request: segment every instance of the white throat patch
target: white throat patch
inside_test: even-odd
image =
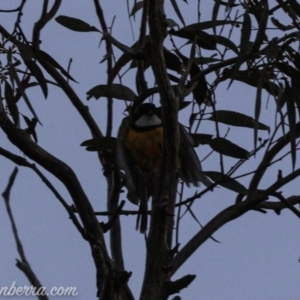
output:
[[[135,123],[136,126],[139,127],[145,127],[158,126],[162,124],[162,120],[155,114],[150,116],[146,115],[142,115]]]

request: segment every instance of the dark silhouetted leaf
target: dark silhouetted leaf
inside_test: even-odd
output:
[[[189,122],[190,127],[192,127],[194,123],[195,120],[199,114],[200,113],[193,113],[190,115]]]
[[[194,61],[196,64],[200,64],[201,65],[213,63],[218,62],[220,62],[220,59],[218,58],[214,58],[214,56],[210,57],[198,57],[194,59]]]
[[[106,163],[111,162],[109,163],[115,164],[116,160],[117,138],[113,137],[103,137],[99,139],[90,139],[85,141],[81,143],[81,146],[86,147],[87,152],[88,151],[96,151],[101,153],[101,157],[105,159]]]
[[[256,150],[257,143],[258,127],[259,119],[261,108],[261,100],[262,88],[264,77],[264,72],[262,72],[261,71],[260,76],[258,79],[258,84],[256,94],[255,108],[254,119],[254,149]]]
[[[183,17],[182,16],[181,12],[177,4],[176,0],[171,0],[171,3],[178,17],[184,26],[185,26],[185,22]]]
[[[125,65],[131,61],[132,61],[132,57],[125,53],[121,55],[121,56],[117,61],[113,67],[110,71],[109,76],[111,81],[115,80],[114,79],[120,71]]]
[[[178,57],[178,56],[164,48],[163,51],[167,68],[174,71],[178,73],[181,73],[181,61]]]
[[[277,58],[281,50],[281,47],[278,45],[274,43],[275,44],[272,44],[270,43],[267,48],[263,51],[260,51],[264,54],[270,59],[274,59]]]
[[[52,66],[61,71],[61,73],[69,79],[75,82],[76,82],[69,73],[65,70],[64,69],[58,62],[47,53],[41,50],[40,50],[36,53],[37,59],[42,59],[46,61],[52,65]]]
[[[287,100],[283,97],[281,96],[283,96],[284,88],[280,88],[278,93],[277,106],[277,111],[280,112],[281,112],[282,109],[283,108],[285,104],[285,100]],[[284,124],[284,121],[282,117],[282,124]],[[283,117],[283,114],[281,113],[282,115]]]
[[[18,89],[20,92],[26,104],[30,111],[39,122],[41,123],[39,120],[35,111],[31,104],[29,99],[22,86],[22,84],[14,67],[12,65],[9,69],[9,73],[12,80],[12,81],[16,82]]]
[[[234,73],[232,69],[225,69],[221,78],[222,81],[232,77],[233,80],[237,80],[245,83],[251,86],[256,87],[257,87],[260,76],[261,70],[252,70],[238,71]],[[277,96],[279,92],[279,87],[275,83],[265,80],[263,82],[263,88],[268,91],[271,95],[275,95]]]
[[[217,152],[222,154],[228,156],[240,159],[247,159],[250,153],[246,150],[228,140],[224,138],[218,137],[220,138],[216,138],[209,140],[209,144],[211,148]]]
[[[213,8],[212,19],[212,27],[214,35],[216,36],[216,29],[217,25],[216,25],[219,9],[221,4],[221,0],[215,0],[215,3]]]
[[[207,83],[204,75],[202,75],[198,78],[198,82],[196,86],[193,90],[193,94],[194,98],[199,105],[200,105],[206,100],[207,94]],[[201,73],[201,71],[199,67],[195,64],[193,62],[190,73],[192,78]]]
[[[216,26],[230,25],[237,26],[241,24],[241,22],[226,20],[216,20],[214,21],[208,21],[197,23],[191,24],[185,27],[181,28],[181,30],[190,31],[195,31],[204,30],[212,28]]]
[[[110,82],[113,82],[114,79],[120,71],[127,63],[131,62],[131,64],[129,68],[136,68],[137,66],[137,61],[130,56],[128,53],[133,53],[134,53],[139,46],[138,42],[136,42],[130,47],[126,47],[128,46],[122,45],[122,46],[124,50],[122,51],[129,52],[127,53],[123,53],[117,61],[111,70],[109,74],[109,78]],[[144,61],[144,65],[145,63],[146,67],[149,63],[150,62]],[[145,43],[147,43],[147,40],[149,40],[149,38],[147,35]]]
[[[288,3],[290,5],[292,9],[299,18],[300,16],[300,6],[299,1],[293,0],[289,0]]]
[[[56,22],[57,22],[61,25],[71,30],[79,32],[100,32],[96,27],[92,26],[85,22],[79,19],[62,15],[55,18]]]
[[[193,102],[191,101],[184,101],[180,102],[179,106],[179,110],[181,110],[185,108]]]
[[[211,50],[215,50],[217,45],[216,41],[215,36],[209,34],[203,31],[199,31],[197,35],[198,38],[197,43],[198,46],[204,49]]]
[[[81,143],[80,146],[86,147],[86,150],[89,151],[101,151],[99,152],[106,151],[115,151],[117,142],[117,138],[113,137],[103,137],[99,139],[95,139],[97,138],[87,140]]]
[[[179,78],[169,73],[168,72],[168,76],[170,80],[174,82],[179,83]]]
[[[129,69],[132,69],[137,68],[138,64],[138,61],[134,59],[131,61],[130,67],[129,65]]]
[[[43,73],[39,67],[36,63],[35,61],[32,61],[28,63],[25,63],[29,69],[32,73],[32,74],[36,79],[40,86],[45,97],[47,99],[48,91],[46,80],[43,74]]]
[[[216,35],[214,37],[217,43],[222,45],[233,51],[237,54],[238,54],[238,49],[236,45],[229,39],[222,36]]]
[[[196,86],[193,91],[193,94],[194,98],[199,105],[203,104],[201,103],[205,103],[208,105],[207,101],[210,101],[210,97],[208,95],[207,90],[208,92],[207,83],[204,75],[202,75],[198,78],[198,82]]]
[[[27,84],[24,86],[24,90],[25,89],[37,86],[40,85],[36,82],[31,82]]]
[[[293,76],[291,82],[292,86],[292,90],[295,102],[296,102],[297,107],[299,116],[300,116],[300,78],[295,78]]]
[[[240,127],[255,128],[255,121],[252,117],[233,111],[217,110],[210,118],[209,116],[208,120],[220,122],[229,125]],[[270,130],[270,127],[262,123],[258,122],[257,124],[257,128],[261,130]]]
[[[278,28],[279,29],[283,31],[285,31],[293,29],[295,27],[292,25],[286,25],[282,24],[279,20],[274,17],[272,17],[271,20],[272,24]]]
[[[193,30],[184,30],[184,28],[179,29],[181,30],[176,31],[172,29],[168,32],[171,34],[175,36],[187,39],[192,43],[194,43],[195,39],[196,38],[197,38],[196,42],[198,46],[204,49],[211,50],[215,50],[216,48],[216,41],[213,35],[211,35],[203,31],[199,30],[191,31]]]
[[[6,81],[5,82],[5,92],[4,90],[5,95],[5,99],[10,113],[13,119],[14,123],[18,128],[19,126],[19,113],[18,108],[16,104],[14,95],[13,90],[10,84]]]
[[[298,52],[291,48],[287,48],[287,50],[292,58],[292,60],[295,66],[300,66],[300,54]]]
[[[195,100],[200,106],[207,98],[207,83],[204,75],[203,75],[198,78],[198,79],[197,83],[192,92]],[[191,80],[192,79],[200,73],[201,73],[201,71],[197,64],[193,63],[192,62],[190,73]],[[189,63],[189,59],[185,56],[179,51],[175,49],[176,54],[177,54],[186,66]],[[188,82],[188,87],[190,87],[192,83]]]
[[[238,193],[240,194],[247,195],[248,193],[247,189],[241,184],[236,180],[231,178],[230,176],[223,174],[219,172],[209,171],[210,172],[206,171],[207,172],[202,172],[212,180],[222,186],[228,189]]]
[[[269,11],[268,0],[263,0],[262,2],[261,0],[258,9],[257,8],[258,13],[256,14],[256,18],[259,26],[254,44],[253,45],[252,51],[255,53],[258,52],[263,41],[267,39],[266,33],[267,23],[268,23]]]
[[[197,147],[201,144],[206,145],[204,144],[209,144],[210,140],[212,139],[213,135],[208,134],[204,134],[194,133],[189,135],[193,136],[192,137],[195,143],[195,147]]]
[[[248,13],[247,12],[244,14],[244,18],[241,31],[240,50],[240,55],[244,56],[247,53],[248,49],[248,44],[250,39],[251,33],[251,19]]]
[[[243,63],[246,56],[250,51],[249,47],[249,43],[251,34],[251,19],[247,11],[246,13],[245,11],[243,23],[241,31],[240,47],[240,51],[236,62],[232,70],[233,74],[233,78],[231,80],[229,84],[229,88],[230,87],[234,79],[242,64]]]
[[[95,97],[95,99],[99,99],[101,97],[110,97],[118,99],[130,101],[134,101],[136,98],[136,94],[129,88],[123,85],[119,84],[112,84],[110,85],[97,85],[87,92],[87,100],[92,99],[90,98]]]
[[[142,1],[138,1],[140,2],[136,2],[132,9],[131,14],[130,12],[130,17],[133,16],[135,16],[136,12],[143,8],[144,2]]]
[[[300,78],[300,72],[292,66],[286,62],[279,62],[275,64],[278,69],[289,77],[294,78]]]
[[[294,96],[291,88],[287,80],[285,80],[285,89],[282,96],[287,104],[287,114],[289,123],[290,135],[291,152],[292,164],[294,170],[296,159],[296,118],[295,107]]]
[[[32,74],[37,80],[40,86],[45,97],[46,98],[47,98],[48,90],[46,81],[44,76],[41,70],[37,64],[36,63],[34,55],[30,47],[27,45],[23,43],[18,43],[18,48],[20,52],[20,54],[25,64],[31,72]]]

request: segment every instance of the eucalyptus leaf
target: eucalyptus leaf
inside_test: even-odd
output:
[[[18,108],[16,104],[14,95],[13,90],[10,84],[6,81],[5,82],[5,90],[4,88],[5,99],[10,113],[13,119],[14,123],[18,128],[19,125],[19,113]]]
[[[129,88],[123,85],[119,84],[113,84],[109,85],[97,85],[87,92],[87,100],[91,99],[93,96],[96,100],[102,97],[110,97],[118,99],[130,101],[134,101],[137,97],[135,93]]]
[[[216,183],[228,189],[236,192],[240,194],[247,195],[248,192],[246,188],[236,180],[231,178],[230,176],[223,174],[219,172],[211,171],[205,171],[207,172],[203,172],[203,173]]]
[[[285,89],[282,96],[287,104],[287,114],[289,123],[290,135],[291,156],[293,169],[295,168],[296,158],[296,138],[297,134],[296,129],[296,115],[294,97],[292,90],[288,81],[286,79],[285,82]]]
[[[137,2],[136,2],[131,11],[130,16],[131,18],[131,16],[135,16],[136,12],[137,12],[141,9],[143,8],[144,2],[145,1],[139,1]]]
[[[224,138],[218,137],[218,138],[211,139],[208,143],[213,150],[224,155],[240,159],[247,159],[249,155],[249,152],[241,147]]]
[[[95,27],[90,25],[84,21],[80,20],[81,19],[65,16],[62,15],[55,18],[56,22],[65,27],[71,30],[79,32],[101,32]]]
[[[255,128],[255,120],[251,117],[241,113],[233,111],[219,110],[218,110],[213,113],[212,112],[212,116],[208,118],[208,120],[215,121],[229,125],[240,127]],[[257,128],[261,130],[265,130],[269,131],[270,127],[262,123],[258,122],[257,124]]]

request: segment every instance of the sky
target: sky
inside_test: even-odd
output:
[[[287,209],[279,216],[272,212],[265,214],[251,212],[227,224],[215,233],[214,237],[219,243],[209,239],[191,256],[188,262],[174,275],[174,280],[186,274],[197,274],[196,280],[179,294],[184,299],[261,300],[299,300],[300,249],[299,219]],[[11,196],[11,206],[27,258],[42,284],[48,288],[76,286],[79,294],[74,299],[96,299],[95,270],[88,245],[77,232],[65,211],[52,194],[30,169],[20,168]],[[76,173],[96,212],[106,210],[106,189],[104,177],[96,155],[79,146],[81,142],[90,138],[90,133],[64,94],[56,87],[51,87],[49,97],[45,100],[39,88],[29,89],[28,94],[43,125],[36,128],[40,145],[71,166]],[[106,83],[106,65],[100,62],[105,54],[104,44],[98,45],[102,36],[98,33],[79,33],[68,30],[52,20],[43,31],[41,48],[50,54],[67,69],[69,58],[73,59],[71,73],[78,83],[71,83],[82,102],[87,105],[103,131],[105,131],[105,99],[86,101],[86,92],[96,85]],[[144,237],[135,230],[135,217],[122,217],[124,254],[126,270],[134,272],[128,283],[137,299],[141,288],[145,257]],[[18,255],[4,203],[0,200],[0,286],[10,286],[14,282],[19,286],[29,285],[27,278],[14,266]],[[223,83],[216,90],[217,109],[231,109],[253,116],[254,112],[255,89],[234,82],[228,90],[228,83]],[[223,209],[235,202],[235,193],[217,187],[214,192],[207,195],[196,202],[193,208],[203,226]],[[126,1],[101,1],[108,25],[116,15],[112,33],[115,38],[128,45],[134,44],[127,15]],[[63,1],[58,14],[79,18],[99,28],[99,24],[91,1]],[[39,18],[41,7],[37,1],[27,0],[21,25],[30,40],[33,23]],[[249,150],[253,150],[253,132],[249,129],[232,129],[227,138]],[[188,216],[183,220],[179,238],[182,246],[199,230],[199,225]],[[0,193],[4,190],[15,165],[0,156]],[[264,93],[261,122],[273,126],[272,103]],[[291,161],[287,160],[278,164],[262,182],[267,186],[276,179],[278,169],[282,169],[284,174],[291,170]],[[195,3],[181,3],[184,16],[188,24],[196,22]],[[117,131],[125,105],[119,100],[115,102],[116,112],[114,116],[114,136]],[[72,200],[62,185],[50,174],[40,168],[70,204]],[[1,25],[10,30],[14,25],[15,15],[1,13]],[[22,156],[20,151],[7,142],[4,134],[0,131],[0,146]],[[219,170],[215,160],[213,156],[202,162],[203,170]],[[202,20],[208,20],[211,15],[211,6],[202,0]],[[299,187],[295,181],[284,190],[289,195],[299,195]],[[206,121],[200,129],[202,133],[214,134],[214,125]],[[245,165],[241,172],[253,170],[261,157],[258,153],[256,159]],[[0,9],[15,8],[20,1],[1,1]],[[133,72],[123,78],[123,83],[135,90]],[[180,24],[168,1],[166,5],[167,16]],[[197,153],[202,160],[209,151],[208,146],[200,146]],[[180,114],[181,122],[188,124],[187,116],[184,112]],[[28,109],[21,103],[20,112],[29,115]],[[235,160],[228,158],[225,165],[228,170]],[[195,189],[185,189],[186,197],[193,195]],[[137,38],[140,12],[134,25]],[[259,132],[262,139],[269,138],[268,132]],[[135,209],[128,201],[124,209]],[[228,130],[225,125],[222,129],[223,135]],[[247,177],[240,180],[246,186]],[[72,299],[72,297],[59,297],[59,299]],[[233,36],[238,42],[239,36]]]

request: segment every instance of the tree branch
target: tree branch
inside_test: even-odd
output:
[[[173,294],[178,293],[183,289],[188,287],[196,277],[196,275],[186,275],[181,278],[175,281],[166,282],[165,285],[165,292],[166,296],[172,295]]]
[[[179,103],[170,84],[166,68],[163,50],[163,42],[167,34],[166,30],[167,26],[162,0],[148,0],[149,3],[144,2],[144,6],[149,8],[150,47],[149,57],[151,66],[156,80],[160,95],[163,110],[164,126],[164,141],[163,156],[161,172],[155,182],[155,188],[152,203],[152,214],[147,244],[146,270],[141,295],[141,299],[163,299],[163,283],[169,280],[169,272],[163,272],[163,267],[168,266],[168,249],[171,248],[171,243],[173,228],[173,217],[177,186],[178,145],[179,137],[177,116]]]
[[[186,245],[182,248],[174,258],[171,263],[172,268],[171,274],[173,275],[188,258],[208,239],[220,228],[229,222],[241,216],[248,211],[255,208],[257,205],[259,203],[266,200],[267,196],[267,191],[263,191],[258,193],[257,197],[240,202],[225,209],[218,214],[210,221],[188,241]]]
[[[113,269],[113,263],[108,255],[102,231],[89,201],[81,186],[81,185],[72,169],[66,164],[55,157],[33,142],[28,134],[23,130],[16,128],[6,115],[2,102],[0,102],[0,127],[6,134],[9,140],[27,156],[42,166],[64,184],[75,204],[86,232],[87,239],[91,248],[94,261],[97,271],[97,286],[100,291],[105,280],[108,270]]]
[[[85,233],[82,228],[71,206],[67,204],[67,203],[51,183],[35,165],[30,163],[24,158],[20,156],[18,156],[0,147],[0,154],[13,162],[18,165],[21,166],[27,167],[33,170],[40,178],[52,192],[59,201],[64,207],[68,213],[71,220],[84,239],[86,239]]]
[[[110,245],[112,256],[116,264],[116,266],[120,272],[124,272],[124,263],[122,249],[121,229],[119,215],[115,215],[114,225],[110,231]],[[108,176],[106,176],[108,187],[108,197],[107,201],[108,211],[116,210],[119,202],[120,182],[119,170],[111,169]],[[110,37],[114,40],[108,32],[108,28],[105,19],[103,11],[99,0],[94,0],[95,9],[103,32],[104,32],[104,36],[106,35]],[[113,101],[112,97],[107,97],[107,121],[106,136],[111,136],[112,132],[113,112]],[[106,37],[105,41],[106,45],[107,71],[107,74],[110,74],[113,66],[113,59],[112,61],[113,54],[112,43],[110,39]],[[133,296],[128,286],[127,281],[122,283],[122,286],[124,286],[124,291],[122,288],[122,296],[126,299],[132,299]],[[112,80],[111,76],[107,76],[107,83],[108,85],[112,84]],[[120,281],[115,276],[115,281]],[[112,220],[110,216],[109,222]]]
[[[32,40],[32,44],[34,49],[37,50],[39,49],[40,41],[40,33],[41,31],[44,27],[55,15],[59,8],[61,4],[62,0],[55,0],[55,1],[52,7],[48,13],[47,11],[48,5],[48,1],[44,1],[44,5],[42,11],[41,17],[40,18],[35,24],[33,28]]]
[[[33,271],[28,261],[27,261],[23,246],[19,237],[18,232],[10,206],[10,192],[15,180],[16,176],[18,172],[18,168],[16,166],[9,179],[8,185],[2,195],[4,199],[6,207],[7,212],[11,223],[12,229],[18,252],[20,256],[21,260],[17,260],[16,266],[23,272],[29,281],[35,289],[40,291],[44,290],[43,286]],[[41,294],[38,295],[39,300],[48,300],[48,296]]]
[[[49,75],[53,77],[54,79],[62,89],[68,97],[72,104],[77,110],[87,125],[91,132],[93,137],[98,138],[104,137],[103,136],[103,135],[99,128],[97,124],[89,112],[88,107],[84,105],[72,88],[62,75],[48,62],[38,55],[38,51],[37,53],[37,58],[39,62],[49,74]]]
[[[300,204],[300,196],[291,196],[285,199],[285,201],[289,203],[289,205],[285,205],[287,204],[283,202],[267,201],[262,202],[257,205],[257,208],[265,210],[273,210],[276,214],[280,214],[283,209],[286,209],[290,207],[290,205],[293,206],[297,205],[295,204]]]
[[[250,191],[249,197],[251,197],[251,193],[255,192],[257,190],[259,182],[260,182],[265,172],[275,156],[288,144],[290,143],[290,132],[287,132],[285,135],[279,138],[272,148],[267,151],[257,169],[257,171],[252,178],[252,179],[249,185],[249,193]],[[299,138],[300,136],[300,122],[297,122],[295,130],[296,134],[295,138]]]

